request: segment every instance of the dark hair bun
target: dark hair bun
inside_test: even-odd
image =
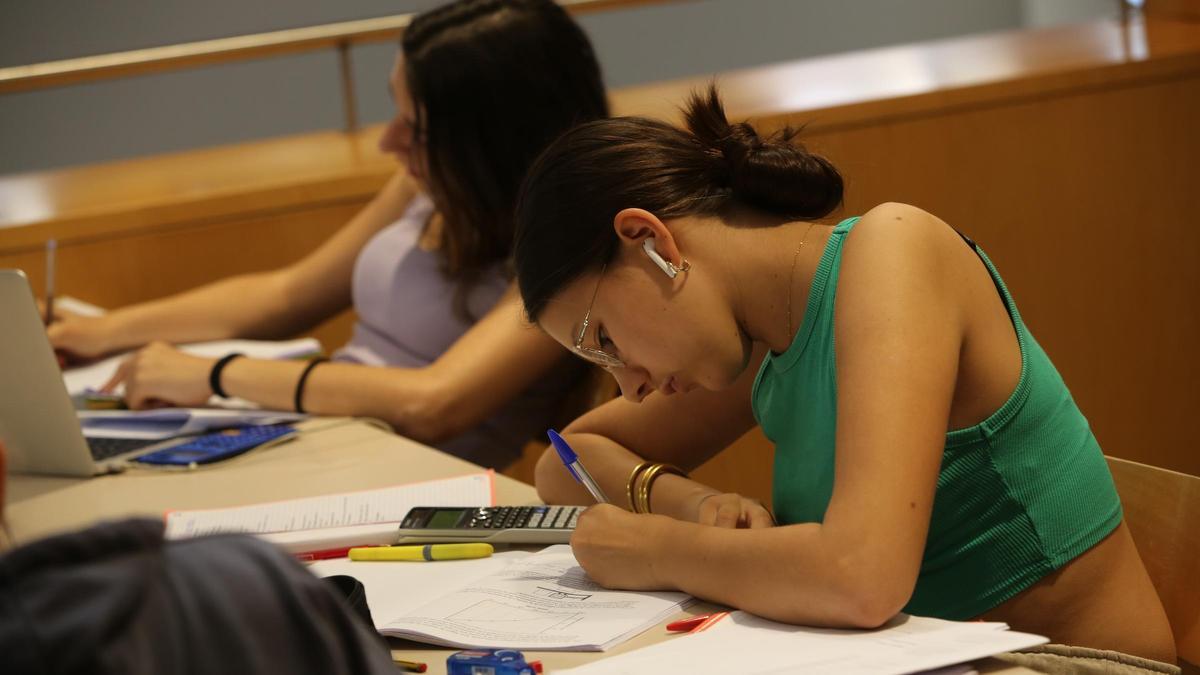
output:
[[[728,186],[734,199],[750,206],[788,217],[805,218],[819,218],[827,215],[840,205],[843,197],[843,180],[836,168],[825,158],[808,152],[798,143],[792,140],[799,134],[797,130],[786,127],[764,139],[746,121],[730,125],[714,84],[705,91],[693,93],[684,111],[689,130],[713,160],[714,171]]]

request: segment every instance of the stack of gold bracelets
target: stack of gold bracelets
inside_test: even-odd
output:
[[[671,474],[687,476],[682,470],[670,464],[660,463],[642,462],[634,468],[627,482],[627,495],[631,510],[635,513],[650,513],[650,493],[653,482],[662,475]]]

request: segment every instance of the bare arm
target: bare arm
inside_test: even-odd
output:
[[[923,228],[875,226],[865,216],[854,232],[845,253],[837,298],[837,423],[835,477],[832,498],[822,522],[752,530],[710,528],[656,516],[634,516],[609,508],[592,509],[581,518],[573,545],[583,567],[603,585],[632,588],[675,588],[780,621],[827,626],[877,626],[900,610],[912,594],[922,558],[957,372],[957,364],[964,328],[962,304]]]
[[[510,288],[496,306],[427,368],[391,368],[335,363],[320,365],[311,373],[304,390],[303,404],[308,413],[374,417],[389,422],[402,434],[426,443],[435,443],[458,434],[484,421],[568,356],[551,338],[524,322],[515,288]],[[202,403],[209,395],[208,375],[215,360],[192,357],[159,343],[133,355],[123,366],[110,386],[126,381],[126,396],[133,407],[143,407],[163,401],[182,405]],[[272,409],[292,410],[295,389],[303,364],[242,358],[232,361],[221,374],[224,391]]]
[[[672,463],[689,472],[729,445],[755,424],[750,404],[750,390],[767,348],[757,346],[746,369],[731,388],[718,392],[700,390],[672,396],[654,392],[640,404],[617,398],[582,416],[566,428],[564,436],[612,501],[627,507],[626,493],[628,479],[633,469],[643,460]],[[680,476],[665,475],[655,481],[651,495],[651,511],[695,521],[700,503],[707,496],[718,494],[717,490]],[[547,449],[536,467],[536,484],[540,497],[549,504],[589,504],[593,501],[588,493],[570,476],[552,449]]]
[[[175,343],[243,337],[258,338],[279,338],[293,335],[351,305],[352,270],[358,254],[369,239],[382,228],[399,218],[416,192],[416,187],[403,172],[397,172],[377,196],[340,230],[315,251],[292,265],[275,270],[231,277],[180,294],[123,308],[98,318],[68,318],[50,325],[48,335],[55,348],[85,359],[136,347],[158,340]]]

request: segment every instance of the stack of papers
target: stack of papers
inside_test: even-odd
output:
[[[1006,624],[975,622],[967,623],[901,615],[877,630],[842,630],[809,628],[777,623],[738,610],[700,632],[565,671],[573,675],[617,675],[659,672],[768,674],[796,672],[847,675],[898,675],[939,668],[1045,643],[1045,637],[1009,631]]]
[[[456,648],[499,648],[572,651],[603,651],[661,623],[692,600],[687,594],[672,592],[638,592],[606,590],[591,580],[579,566],[569,546],[557,544],[535,554],[505,553],[477,561],[440,562],[432,564],[329,561],[314,564],[311,570],[321,576],[348,574],[363,582],[377,630],[385,635]]]
[[[410,509],[419,506],[490,506],[495,504],[494,472],[489,471],[462,476],[378,489],[228,508],[170,512],[166,514],[165,537],[174,539],[228,532],[252,533],[273,542],[292,552],[308,552],[349,546],[393,544],[398,526]]]

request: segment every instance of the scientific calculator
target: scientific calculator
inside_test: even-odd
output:
[[[284,424],[248,426],[210,433],[161,450],[137,457],[134,461],[141,463],[159,465],[180,465],[205,464],[233,457],[256,447],[291,436],[296,433],[292,426]]]
[[[579,515],[586,507],[576,506],[501,506],[497,507],[417,507],[410,510],[401,523],[397,543],[480,542],[512,544],[547,544],[568,543]]]

